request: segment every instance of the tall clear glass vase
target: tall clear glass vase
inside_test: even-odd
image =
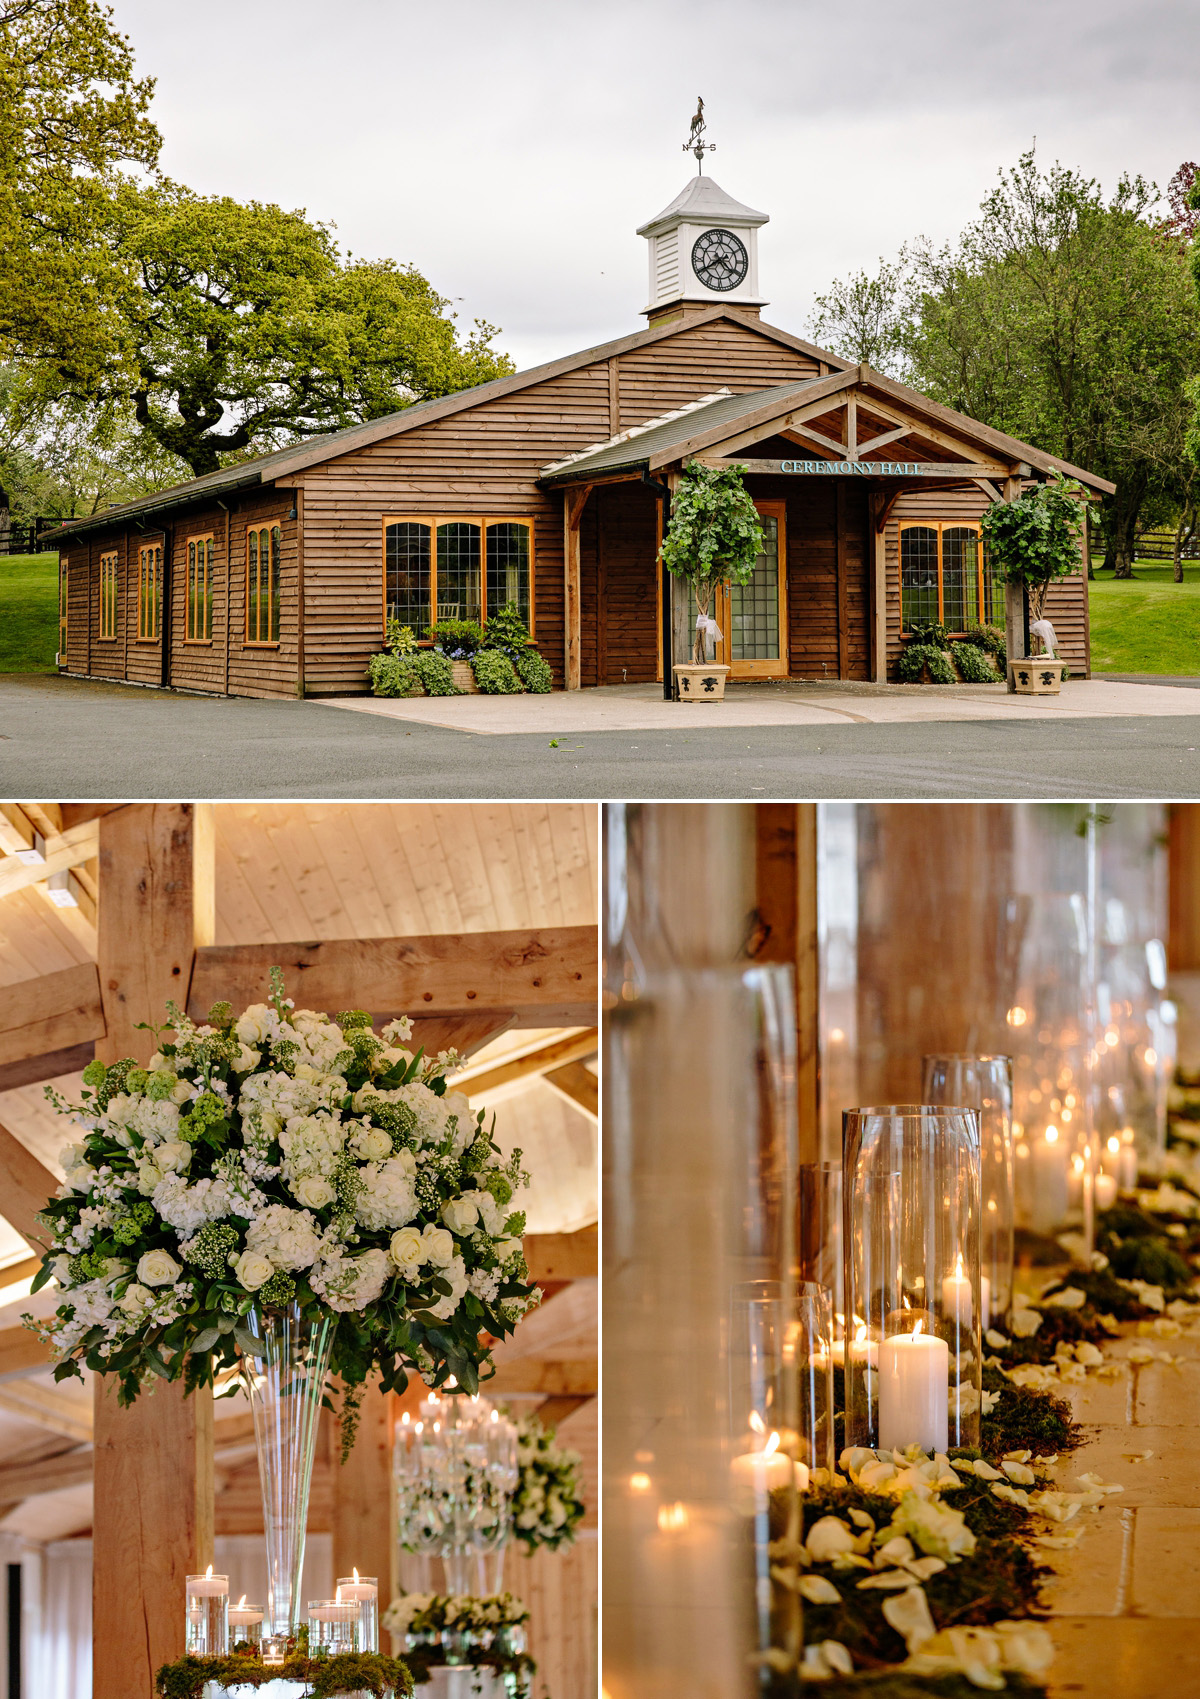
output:
[[[295,1635],[300,1619],[300,1579],[304,1556],[307,1514],[318,1422],[336,1323],[335,1316],[313,1323],[302,1318],[298,1303],[279,1310],[253,1310],[245,1319],[246,1330],[262,1345],[260,1354],[243,1356],[243,1374],[252,1409],[262,1493],[268,1573],[267,1611],[273,1635]]]

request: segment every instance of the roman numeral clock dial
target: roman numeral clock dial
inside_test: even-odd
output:
[[[707,288],[717,292],[727,292],[736,288],[745,279],[748,268],[747,249],[737,235],[725,229],[715,228],[707,231],[698,238],[692,249],[692,265],[695,276]]]

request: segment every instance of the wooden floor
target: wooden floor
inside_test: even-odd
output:
[[[1180,1361],[1132,1364],[1119,1380],[1089,1379],[1084,1385],[1063,1389],[1078,1420],[1088,1426],[1090,1440],[1058,1473],[1096,1472],[1104,1482],[1124,1485],[1097,1513],[1081,1512],[1088,1528],[1074,1552],[1049,1554],[1057,1576],[1047,1591],[1057,1657],[1049,1681],[1052,1699],[1105,1694],[1114,1699],[1160,1699],[1161,1694],[1200,1694],[1200,1589],[1196,1555],[1200,1547],[1200,1473],[1195,1462],[1200,1413],[1200,1326],[1172,1338],[1139,1338],[1134,1328],[1105,1348],[1105,1356],[1128,1359],[1130,1350],[1146,1346]]]

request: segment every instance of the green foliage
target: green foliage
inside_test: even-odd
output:
[[[441,651],[416,650],[411,658],[411,663],[427,694],[431,696],[451,696],[463,693],[454,683],[452,663]]]
[[[550,693],[553,685],[553,673],[549,664],[536,650],[526,649],[515,658],[515,669],[526,690],[532,693]]]
[[[514,659],[528,645],[530,634],[516,602],[508,602],[499,609],[489,614],[484,632],[484,647],[505,651]]]
[[[995,683],[999,676],[987,651],[969,641],[958,641],[951,645],[952,659],[964,681],[970,683]]]
[[[984,1390],[997,1393],[998,1400],[991,1414],[981,1417],[981,1450],[987,1458],[1000,1458],[1011,1452],[1027,1449],[1037,1456],[1051,1456],[1077,1448],[1083,1441],[1083,1430],[1073,1419],[1069,1404],[1051,1394],[1011,1383],[997,1369],[986,1367],[984,1371]]]
[[[1050,483],[1027,488],[1016,501],[992,503],[982,515],[981,530],[996,583],[1023,583],[1029,591],[1031,619],[1040,619],[1047,587],[1053,580],[1080,571],[1079,539],[1084,515],[1077,497],[1081,487],[1056,473]]]
[[[405,656],[385,653],[376,653],[369,658],[368,669],[374,695],[384,697],[404,697],[422,693],[423,683],[415,661]]]
[[[999,670],[1003,672],[1007,661],[1006,634],[1003,628],[993,625],[976,624],[968,629],[964,640],[992,655],[996,662]]]
[[[426,627],[424,633],[425,637],[434,641],[443,652],[455,659],[468,659],[485,646],[486,639],[483,627],[477,621],[450,619],[444,619]]]
[[[901,653],[897,666],[898,677],[904,682],[918,683],[922,681],[925,670],[928,669],[930,681],[936,684],[952,684],[958,681],[953,668],[943,651],[930,644],[906,644]]]
[[[931,621],[923,622],[918,621],[913,623],[910,629],[912,641],[917,644],[932,646],[940,650],[945,650],[949,642],[949,628],[943,623]]]
[[[757,510],[744,484],[742,467],[715,469],[692,463],[686,466],[672,499],[670,519],[658,556],[672,574],[686,581],[694,590],[699,617],[708,617],[714,588],[722,583],[747,584],[765,544]],[[704,662],[705,635],[698,625],[693,646],[693,661]]]
[[[407,1699],[414,1689],[413,1675],[401,1660],[373,1653],[344,1653],[329,1657],[310,1658],[298,1650],[287,1658],[283,1666],[264,1666],[258,1658],[244,1655],[204,1658],[189,1655],[158,1669],[154,1689],[161,1699],[201,1699],[209,1682],[220,1688],[259,1688],[280,1679],[306,1683],[313,1699],[331,1699],[369,1693],[379,1699],[391,1691],[399,1699]]]
[[[523,686],[508,656],[500,651],[483,649],[477,652],[471,659],[471,664],[477,684],[483,693],[506,694],[521,693]]]
[[[1174,584],[1170,565],[1138,561],[1132,578],[1122,579],[1100,569],[1088,586],[1093,671],[1188,676],[1196,673],[1200,644],[1200,572],[1195,563],[1186,562],[1183,584]]]
[[[412,654],[416,647],[416,639],[411,626],[401,624],[396,618],[389,617],[386,624],[385,646],[393,655],[406,656]]]

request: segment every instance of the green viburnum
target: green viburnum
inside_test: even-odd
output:
[[[283,1271],[278,1271],[258,1290],[261,1303],[269,1307],[283,1307],[290,1303],[296,1294],[296,1283],[292,1276]]]

